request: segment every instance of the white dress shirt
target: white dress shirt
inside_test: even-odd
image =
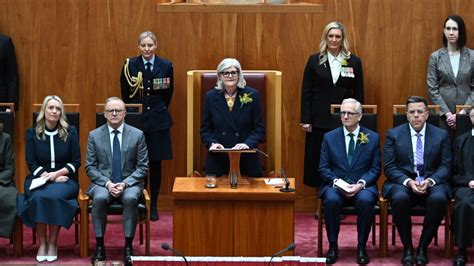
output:
[[[449,56],[451,64],[451,66],[453,71],[454,77],[457,77],[458,72],[459,68],[460,58],[460,54],[454,54],[456,55],[451,55]]]
[[[337,57],[335,57],[330,53],[328,51],[328,61],[330,66],[333,83],[334,84],[336,83],[340,75],[342,66],[343,57],[341,53],[339,53]]]
[[[417,171],[417,164],[416,166],[417,160],[416,154],[417,134],[421,134],[420,138],[421,138],[423,150],[425,151],[425,140],[426,126],[426,122],[418,133],[409,123],[410,134],[412,143],[413,163],[413,168],[416,173]],[[407,178],[403,183],[404,186],[407,186],[408,182],[413,179]],[[433,179],[429,178],[426,178],[432,182],[431,186],[432,186],[436,183]],[[426,163],[423,159],[424,164]]]
[[[353,133],[354,135],[353,137],[355,146],[354,148],[358,147],[357,146],[357,140],[359,135],[360,129],[360,125],[358,125],[356,129],[352,132],[349,132],[344,126],[343,128],[345,139],[346,156],[347,154],[348,156],[349,146],[350,141],[351,137],[350,138],[349,133]],[[361,184],[363,187],[363,189],[365,189],[366,181],[362,179],[357,180],[357,184]],[[333,187],[335,187],[334,183],[337,179],[336,178],[333,182]]]

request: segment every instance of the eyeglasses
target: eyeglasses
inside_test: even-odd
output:
[[[220,72],[220,74],[221,74],[226,78],[232,77],[236,77],[239,73],[239,71],[227,71],[225,72]]]
[[[458,28],[456,27],[445,27],[446,32],[447,31],[452,31],[450,30],[454,31],[458,31]]]
[[[120,114],[125,111],[121,109],[109,109],[104,111],[109,114],[117,113],[115,114]]]
[[[426,110],[409,110],[408,109],[407,114],[412,115],[418,114],[420,115],[426,112]]]
[[[341,117],[345,117],[347,115],[348,118],[351,118],[359,114],[359,113],[352,112],[348,112],[344,111],[340,113]]]

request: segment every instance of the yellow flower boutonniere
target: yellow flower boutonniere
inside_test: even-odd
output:
[[[361,144],[365,144],[369,143],[369,138],[367,137],[371,134],[366,134],[362,132],[360,132],[359,135],[358,140],[360,143]]]
[[[241,104],[241,108],[244,104],[251,103],[253,100],[251,96],[252,93],[244,93],[243,95],[239,95],[239,97]]]
[[[341,66],[348,66],[349,64],[346,59],[343,59],[341,63]]]

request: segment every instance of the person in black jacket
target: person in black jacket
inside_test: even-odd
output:
[[[473,129],[457,137],[455,144],[455,153],[453,174],[451,177],[451,182],[453,189],[455,200],[455,204],[452,222],[452,229],[454,236],[454,243],[459,249],[458,254],[454,260],[454,265],[462,266],[467,264],[468,255],[468,248],[472,246],[472,241],[474,237],[474,231],[471,226],[474,222],[474,166],[472,163],[474,159],[474,109],[471,109],[469,113],[470,119],[473,125]]]
[[[364,89],[362,65],[360,59],[350,53],[348,37],[344,26],[339,22],[330,22],[324,29],[321,40],[319,53],[310,56],[306,65],[304,72],[301,101],[301,117],[300,122],[303,129],[306,133],[304,169],[304,184],[314,187],[319,187],[321,180],[320,176],[318,172],[320,158],[321,144],[325,133],[336,127],[332,123],[330,108],[330,104],[340,104],[344,98],[353,98],[363,104],[364,100]]]
[[[15,104],[15,110],[18,110],[19,98],[19,78],[16,57],[13,43],[10,37],[5,35],[0,34],[0,102],[7,102]]]
[[[140,34],[138,38],[138,45],[141,55],[133,58],[127,58],[122,69],[120,81],[121,85],[122,97],[125,103],[138,103],[143,104],[142,129],[145,134],[148,150],[150,172],[149,173],[151,196],[151,220],[156,222],[159,218],[157,207],[157,201],[160,189],[162,176],[161,171],[161,160],[172,160],[172,146],[170,130],[173,121],[168,109],[173,93],[173,65],[169,60],[155,55],[155,51],[157,47],[157,39],[154,33],[147,31]]]

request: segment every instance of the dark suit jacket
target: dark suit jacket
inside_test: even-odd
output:
[[[325,134],[322,146],[320,163],[319,168],[322,179],[322,185],[319,191],[319,196],[322,197],[329,187],[332,187],[334,179],[342,178],[352,184],[356,184],[358,180],[363,179],[366,183],[366,189],[378,195],[377,182],[381,172],[381,162],[380,139],[378,134],[364,127],[360,127],[360,131],[368,135],[369,143],[361,143],[360,140],[357,140],[351,164],[348,162],[343,128],[340,127]]]
[[[263,122],[261,100],[258,92],[252,88],[247,86],[244,88],[238,88],[235,104],[231,112],[230,112],[223,92],[215,89],[208,91],[206,95],[202,116],[201,131],[200,129],[202,143],[209,149],[212,143],[220,143],[226,148],[231,148],[238,143],[244,143],[248,145],[250,149],[257,148],[258,144],[264,140],[265,132],[265,127]],[[206,173],[212,173],[220,176],[228,173],[229,168],[227,155],[208,152],[206,160]],[[243,175],[256,176],[262,176],[262,169],[257,154],[246,154],[241,156],[241,171]],[[244,104],[240,102],[240,97],[247,93],[252,98],[252,102]]]
[[[310,124],[317,128],[332,129],[332,124],[330,110],[330,104],[340,104],[344,98],[353,98],[362,103],[364,102],[364,91],[363,74],[361,62],[359,58],[353,55],[347,60],[348,65],[344,67],[352,67],[354,72],[355,78],[340,76],[335,84],[333,84],[329,62],[319,65],[319,54],[310,55],[304,71],[301,102],[301,123]]]
[[[173,75],[173,66],[171,62],[166,59],[159,57],[155,55],[152,74],[150,77],[145,74],[145,66],[141,56],[130,58],[129,65],[129,69],[130,75],[136,77],[139,71],[143,73],[143,86],[144,84],[143,92],[138,92],[131,98],[130,86],[129,85],[124,74],[124,69],[122,68],[121,76],[120,80],[121,84],[122,97],[125,103],[139,103],[143,104],[143,111],[142,130],[146,133],[169,129],[172,125],[173,121],[168,109],[173,93],[173,86],[174,82]],[[157,86],[153,86],[153,82],[163,82],[165,78],[169,78],[169,87],[164,89],[157,89]]]
[[[384,149],[384,172],[387,178],[383,188],[383,195],[387,195],[392,188],[394,184],[402,185],[407,178],[416,179],[416,173],[414,170],[414,163],[412,143],[410,133],[409,124],[405,123],[387,131]],[[443,186],[446,192],[450,196],[451,190],[447,180],[451,174],[451,168],[452,158],[450,141],[446,130],[438,128],[427,123],[426,126],[424,152],[424,166],[425,178],[431,178],[436,182],[435,186]]]
[[[454,190],[461,187],[467,187],[469,182],[474,179],[474,175],[468,173],[472,171],[473,167],[471,159],[473,150],[472,149],[473,142],[470,143],[470,147],[467,146],[469,141],[472,137],[472,133],[473,132],[469,131],[457,137],[455,144],[455,154],[453,174],[451,180]]]
[[[15,166],[13,144],[11,136],[6,133],[0,132],[0,203],[1,201],[0,210],[1,215],[0,218],[0,237],[10,238],[17,213],[17,191],[14,178],[15,174]]]
[[[17,66],[16,57],[13,44],[11,38],[7,36],[0,34],[0,102],[13,102],[15,105],[15,110],[18,110],[19,102],[19,81],[18,70]]]

